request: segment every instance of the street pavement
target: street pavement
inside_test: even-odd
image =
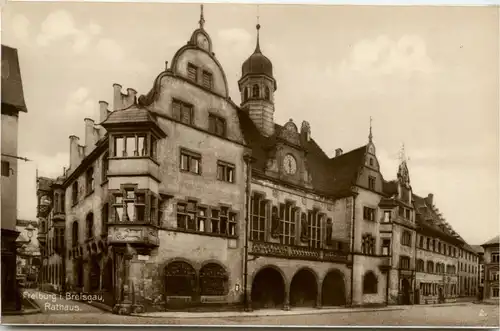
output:
[[[134,324],[208,325],[285,325],[302,326],[306,325],[327,326],[424,326],[432,327],[437,326],[499,327],[499,306],[468,303],[462,303],[455,305],[433,306],[405,306],[387,307],[383,309],[329,309],[312,311],[304,309],[294,309],[290,312],[271,311],[254,313],[249,315],[234,313],[230,314],[216,313],[203,314],[199,313],[190,313],[163,315],[159,314],[146,316],[119,316],[101,310],[82,302],[68,301],[60,297],[35,296],[35,301],[41,306],[41,314],[6,316],[2,318],[2,324],[109,324],[113,325]]]

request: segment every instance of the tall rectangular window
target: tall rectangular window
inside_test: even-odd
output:
[[[384,215],[383,220],[384,223],[388,223],[391,222],[391,211],[384,211]]]
[[[90,167],[86,172],[86,193],[89,194],[93,192],[94,190],[94,171],[93,167]]]
[[[186,124],[192,125],[193,123],[193,105],[175,99],[172,101],[173,107],[173,118]]]
[[[407,232],[406,230],[402,232],[401,240],[401,244],[407,246],[411,246],[411,239],[412,235],[408,230]]]
[[[320,248],[321,246],[321,217],[316,210],[311,210],[313,211],[308,211],[308,225],[309,229],[308,229],[310,237],[309,240],[309,246],[312,248]]]
[[[72,185],[72,202],[74,206],[78,201],[78,183],[76,180]]]
[[[492,263],[498,263],[499,261],[499,253],[492,253],[491,255],[491,259]]]
[[[213,77],[211,73],[207,71],[203,71],[203,80],[202,82],[204,87],[210,89],[212,89],[213,85]]]
[[[121,157],[126,156],[125,147],[125,142],[124,137],[115,137],[114,144],[114,156]]]
[[[382,242],[382,255],[386,255],[384,256],[390,255],[390,246],[391,240],[389,239],[383,239]]]
[[[234,183],[234,165],[220,161],[218,161],[217,168],[217,179],[221,181],[224,181],[230,183]]]
[[[376,178],[372,176],[369,176],[368,181],[370,191],[371,190],[375,190],[375,188]]]
[[[254,194],[251,199],[251,240],[258,241],[264,241],[265,239],[266,214],[267,203],[259,194]]]
[[[292,206],[288,203],[284,204],[280,204],[279,209],[279,214],[282,221],[282,226],[283,226],[282,230],[281,243],[287,245],[295,245],[295,213],[292,213]]]
[[[374,221],[375,221],[375,209],[367,207],[364,207],[363,210],[363,217],[365,220]]]
[[[181,150],[180,165],[180,169],[183,171],[190,172],[196,174],[201,174],[201,155],[196,153],[192,152],[183,149]]]
[[[187,72],[188,70],[188,79],[193,80],[191,81],[197,82],[197,75],[198,67],[191,63],[188,63]]]

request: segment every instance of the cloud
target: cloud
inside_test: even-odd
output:
[[[15,37],[22,41],[26,41],[27,40],[29,36],[29,32],[30,22],[26,16],[19,14],[12,18],[11,25],[12,30]]]
[[[386,36],[382,35],[375,39],[369,40],[362,40],[353,46],[348,58],[342,61],[339,69],[342,74],[350,75],[354,72],[373,76],[398,74],[408,76],[415,72],[426,73],[432,73],[437,69],[427,54],[426,45],[424,41],[421,37],[413,35],[404,35],[398,40],[393,40]]]
[[[80,87],[69,94],[66,104],[65,109],[66,114],[71,117],[76,116],[77,118],[82,120],[87,117],[90,118],[95,118],[97,114],[97,102],[91,97],[88,89],[84,87]]]
[[[218,39],[217,44],[218,48],[224,50],[224,53],[231,54],[240,54],[244,52],[248,53],[248,56],[253,49],[249,50],[249,46],[252,42],[253,37],[246,30],[238,28],[231,28],[218,31],[217,35]]]
[[[101,33],[101,28],[98,24],[90,22],[87,26],[80,28],[76,26],[73,16],[68,12],[64,10],[59,10],[49,14],[46,19],[42,22],[39,34],[36,39],[37,44],[41,46],[47,46],[53,42],[59,41],[67,38],[73,42],[73,51],[79,53],[85,50],[95,36]]]

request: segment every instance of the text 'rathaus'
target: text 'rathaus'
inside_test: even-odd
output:
[[[274,95],[278,91],[272,63],[260,50],[258,26],[255,52],[243,64],[238,86],[242,100],[239,107],[231,101],[225,73],[215,56],[211,39],[205,29],[202,11],[198,28],[192,34],[189,42],[176,52],[171,62],[156,79],[150,92],[138,98],[130,87],[124,95],[121,85],[115,84],[112,110],[101,100],[99,122],[85,118],[85,139],[70,136],[70,166],[59,179],[38,178],[38,217],[40,221],[39,239],[43,249],[42,284],[52,292],[100,294],[116,313],[154,311],[204,305],[245,305],[249,307],[334,306],[376,304],[421,304],[454,301],[460,293],[477,287],[475,273],[464,277],[458,272],[463,260],[475,264],[473,251],[443,218],[433,203],[433,195],[422,197],[413,194],[405,158],[401,158],[396,180],[386,181],[381,174],[371,130],[366,144],[347,153],[338,148],[334,157],[327,156],[313,139],[309,123],[305,121],[298,126],[291,120],[282,126],[274,122]]]

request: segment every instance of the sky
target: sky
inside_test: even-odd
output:
[[[371,116],[377,154],[385,180],[395,179],[402,143],[405,147],[413,191],[421,197],[433,192],[436,205],[450,224],[469,244],[481,244],[498,233],[499,207],[499,81],[499,12],[494,7],[419,7],[306,5],[204,4],[205,28],[211,36],[215,55],[222,65],[227,76],[231,98],[238,104],[240,100],[237,82],[241,74],[241,65],[255,49],[257,16],[261,25],[260,49],[272,61],[278,88],[275,94],[275,121],[284,125],[291,117],[298,126],[304,119],[310,123],[312,136],[329,156],[333,156],[336,148],[341,148],[346,152],[367,143]],[[18,219],[36,219],[35,173],[44,176],[59,176],[69,163],[69,136],[75,134],[84,140],[84,117],[98,118],[98,100],[112,102],[113,82],[145,94],[152,88],[154,80],[198,26],[200,8],[198,4],[9,2],[2,10],[2,43],[18,49],[28,113],[20,115],[19,136],[19,155],[34,161],[19,164]]]

